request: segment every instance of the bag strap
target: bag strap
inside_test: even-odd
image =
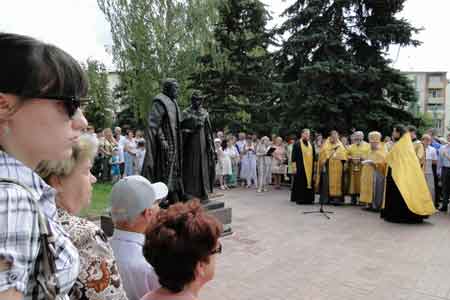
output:
[[[39,293],[39,287],[40,285],[46,296],[46,299],[52,300],[57,299],[60,289],[56,276],[56,267],[55,258],[50,248],[51,247],[55,248],[54,243],[54,238],[48,220],[39,207],[38,202],[32,190],[27,186],[11,178],[0,178],[0,183],[12,184],[20,187],[26,191],[31,197],[36,207],[36,210],[38,214],[39,238],[40,244],[38,253],[35,264],[34,273],[37,283],[33,289],[32,294],[32,299],[37,300]],[[40,266],[42,266],[42,272],[40,272]],[[38,275],[42,274],[42,278]]]

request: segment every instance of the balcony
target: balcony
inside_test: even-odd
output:
[[[431,97],[429,96],[427,100],[427,103],[430,104],[444,104],[445,102],[445,98],[443,97]]]
[[[446,85],[446,82],[442,81],[436,82],[438,81],[429,81],[428,84],[428,88],[431,89],[444,89]]]

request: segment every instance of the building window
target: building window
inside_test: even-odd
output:
[[[428,92],[429,97],[432,98],[443,98],[443,89],[429,89]]]
[[[428,103],[428,105],[427,106],[429,111],[433,111],[444,110],[444,106],[443,104],[435,103]]]
[[[430,76],[429,79],[429,84],[433,85],[433,84],[435,85],[442,84],[442,77],[440,76]]]
[[[439,119],[435,119],[434,122],[434,128],[439,129],[441,129],[442,128],[443,120]]]

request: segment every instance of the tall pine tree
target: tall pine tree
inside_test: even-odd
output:
[[[277,32],[281,35],[288,37],[277,54],[277,68],[285,87],[282,96],[283,114],[282,119],[286,126],[293,128],[311,127],[323,132],[333,129],[348,132],[352,127],[368,131],[377,129],[387,133],[395,122],[411,123],[415,121],[412,115],[404,109],[415,100],[416,95],[408,80],[397,71],[389,66],[390,62],[385,56],[389,46],[396,44],[400,46],[416,46],[421,43],[411,37],[420,30],[413,27],[404,19],[400,19],[396,16],[403,8],[405,0],[298,0],[283,13],[287,19]]]
[[[270,130],[270,114],[269,109],[273,100],[271,93],[271,61],[268,47],[272,42],[272,38],[265,26],[270,18],[264,4],[257,0],[224,0],[219,6],[219,20],[214,32],[214,45],[215,53],[210,53],[201,57],[200,61],[202,66],[199,71],[192,74],[191,78],[193,82],[192,87],[202,90],[207,96],[207,104],[215,128],[229,127],[232,131],[241,130],[253,130],[261,132]]]

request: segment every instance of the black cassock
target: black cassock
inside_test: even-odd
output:
[[[294,176],[292,189],[291,196],[291,201],[300,204],[310,204],[314,203],[314,182],[311,182],[311,190],[307,186],[307,178],[304,166],[303,155],[300,143],[301,140],[294,144],[292,154],[292,162],[296,164],[296,173]],[[311,144],[313,160],[315,156],[315,151],[313,146]],[[313,172],[312,177],[314,174],[314,167]]]
[[[388,174],[386,180],[386,185],[385,202],[384,207],[381,211],[381,217],[387,221],[391,222],[400,223],[421,223],[426,216],[418,215],[410,211],[395,182],[392,176],[392,170],[389,166],[388,170]]]

